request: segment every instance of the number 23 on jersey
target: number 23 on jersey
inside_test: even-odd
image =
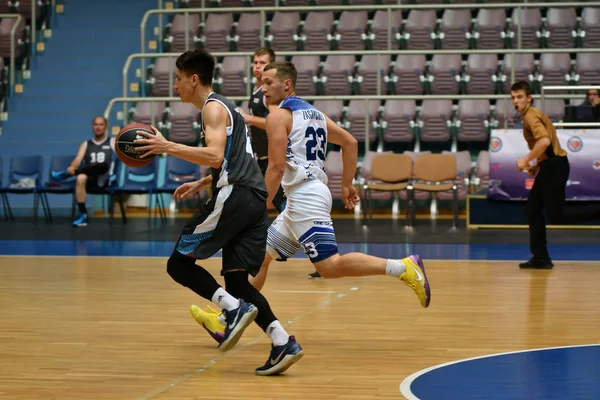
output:
[[[309,161],[313,161],[317,159],[317,158],[324,161],[325,159],[326,133],[324,129],[320,127],[316,129],[309,126],[305,132],[305,138],[307,138],[306,145],[306,159]]]

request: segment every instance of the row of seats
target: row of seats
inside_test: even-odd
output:
[[[515,9],[491,8],[477,9],[395,10],[389,15],[387,10],[371,11],[327,11],[291,12],[279,11],[272,14],[264,27],[267,45],[276,51],[384,49],[501,49],[518,47],[518,30],[521,26],[521,48],[599,48],[600,38],[600,8],[584,7],[551,8],[523,8],[520,16]],[[163,51],[181,52],[186,50],[186,34],[190,45],[212,51],[253,51],[260,46],[261,17],[259,12],[246,12],[241,14],[227,13],[205,13],[176,14],[165,27]]]
[[[456,158],[456,178],[453,182],[458,186],[458,200],[465,200],[467,194],[476,192],[489,186],[490,155],[489,151],[480,151],[475,162],[471,163],[471,154],[467,151],[456,152],[444,151],[440,154],[450,154]],[[342,152],[330,151],[326,157],[326,170],[328,177],[328,184],[334,199],[341,199],[341,182],[343,167]],[[382,183],[372,177],[372,161],[379,154],[391,154],[393,151],[369,151],[365,155],[357,172],[356,180],[363,191],[366,183]],[[406,151],[402,153],[411,157],[414,163],[421,155],[432,154],[431,150],[418,152]],[[372,192],[372,198],[379,200],[389,200],[392,194],[388,192]],[[431,197],[431,193],[417,190],[415,198],[419,200],[426,200]],[[436,195],[439,200],[452,200],[452,194],[444,191]],[[399,192],[399,198],[407,200],[406,192]],[[361,192],[361,197],[365,196],[365,192]],[[413,173],[412,179],[416,178]]]
[[[153,163],[141,168],[131,168],[124,166],[117,159],[110,183],[103,189],[90,191],[90,194],[108,195],[110,199],[109,209],[112,217],[114,199],[120,203],[123,221],[127,221],[123,196],[131,194],[147,194],[150,202],[154,199],[159,209],[161,218],[166,219],[166,214],[161,194],[172,194],[177,187],[185,182],[196,180],[207,173],[207,169],[169,155],[166,160],[166,167],[160,178],[158,157]],[[5,220],[14,219],[7,194],[26,195],[33,195],[34,219],[36,219],[40,202],[47,221],[52,222],[52,216],[47,194],[66,195],[74,196],[74,179],[64,182],[58,182],[52,179],[52,172],[65,170],[75,155],[52,156],[45,175],[43,156],[36,156],[15,156],[10,159],[7,184],[2,183],[4,162],[0,157],[0,194]],[[481,151],[475,166],[471,166],[469,152],[443,153],[453,155],[456,159],[456,177],[454,181],[458,188],[458,199],[464,200],[473,184],[485,188],[489,183],[489,152]],[[333,150],[326,155],[326,170],[328,177],[328,185],[335,199],[341,199],[341,181],[343,165],[341,153]],[[362,189],[366,183],[378,182],[372,179],[371,168],[373,158],[380,154],[387,154],[391,152],[377,152],[371,151],[366,154],[357,173],[356,182]],[[423,200],[429,198],[430,193],[417,190],[414,199]],[[390,198],[390,193],[381,192],[373,195],[372,198],[386,200]],[[404,152],[416,161],[420,155],[432,153],[425,151],[420,153]],[[452,199],[452,194],[440,192],[436,197],[441,200]],[[207,194],[204,189],[197,197],[202,198]],[[406,193],[400,193],[401,198],[406,199]],[[149,218],[152,211],[149,203]],[[73,196],[73,208],[75,204]]]
[[[261,7],[284,6],[329,6],[352,5],[402,5],[419,4],[424,5],[465,4],[488,3],[509,3],[522,4],[524,0],[175,0],[175,8],[181,8],[224,7]],[[550,0],[545,3],[551,3],[564,2],[564,0]],[[589,0],[583,0],[579,2],[584,3]]]
[[[298,74],[296,89],[298,94],[304,96],[319,95],[426,94],[509,94],[512,70],[517,80],[531,81],[535,93],[539,92],[542,85],[594,85],[599,81],[600,67],[597,53],[577,53],[573,58],[567,53],[544,53],[536,60],[534,55],[530,53],[516,55],[506,54],[501,58],[494,54],[472,54],[465,57],[458,54],[435,54],[428,60],[426,55],[368,55],[362,56],[346,55],[310,56],[296,55],[288,59],[295,64]],[[248,82],[252,65],[249,57],[237,56],[226,56],[219,60],[213,81],[215,90],[227,96],[249,95]],[[167,96],[172,90],[169,73],[174,70],[174,58],[160,57],[149,65],[146,83],[146,94],[152,96]],[[279,55],[278,60],[286,59]],[[378,83],[378,65],[380,78]]]
[[[160,175],[159,158],[156,158],[150,165],[140,168],[130,168],[123,165],[117,158],[109,183],[105,188],[88,190],[89,194],[108,196],[110,200],[109,209],[112,219],[115,199],[120,205],[123,222],[127,222],[126,209],[124,203],[124,196],[132,194],[145,194],[149,196],[149,218],[152,214],[150,205],[153,199],[158,207],[162,220],[166,219],[165,207],[161,194],[172,194],[178,186],[185,182],[196,180],[207,173],[207,168],[173,157],[167,157],[165,168]],[[66,181],[55,181],[52,177],[52,172],[63,171],[68,167],[74,158],[75,154],[52,156],[46,169],[44,165],[44,158],[40,155],[11,157],[9,162],[8,179],[3,185],[3,161],[0,156],[0,200],[2,204],[5,220],[14,220],[7,194],[20,195],[33,195],[34,220],[37,219],[38,209],[41,202],[46,221],[52,222],[52,216],[48,199],[48,194],[61,195],[69,195],[73,197],[73,216],[75,208],[74,188],[75,182],[74,177]],[[208,195],[204,189],[198,193],[197,198],[204,198]]]
[[[314,106],[346,129],[361,142],[365,142],[367,130],[372,145],[380,138],[385,143],[412,142],[417,134],[422,142],[448,142],[455,135],[458,142],[486,142],[489,138],[490,129],[495,128],[512,127],[521,120],[510,105],[506,107],[504,101],[498,101],[494,104],[488,100],[461,99],[455,105],[452,100],[428,99],[418,103],[414,100],[406,100],[368,101],[368,107],[364,100],[352,100],[346,103],[338,100],[317,100],[313,102]],[[174,101],[168,105],[163,102],[138,102],[130,111],[130,119],[136,122],[156,125],[173,141],[194,145],[198,145],[200,130],[200,113],[193,105]],[[562,99],[545,99],[543,106],[539,105],[553,121],[563,121],[566,104]],[[249,104],[245,101],[239,106],[247,112]],[[365,125],[365,112],[368,112],[369,124]]]
[[[391,5],[399,4],[397,0],[177,0],[176,3],[177,8],[193,8],[212,7],[268,7],[276,5],[279,6],[301,6],[354,5],[393,4]],[[410,0],[404,3],[414,3],[414,0]]]

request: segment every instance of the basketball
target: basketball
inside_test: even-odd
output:
[[[151,134],[154,135],[154,133],[150,126],[142,123],[131,123],[122,128],[116,136],[115,145],[115,151],[118,158],[126,165],[133,168],[140,168],[152,163],[156,155],[152,155],[145,158],[138,158],[144,152],[140,152],[137,148],[142,146],[133,143],[137,139],[144,139],[144,137],[137,134],[136,131],[142,130]]]

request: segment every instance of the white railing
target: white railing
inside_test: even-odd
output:
[[[510,95],[506,94],[494,94],[492,95],[482,94],[480,95],[366,95],[344,96],[326,96],[322,95],[314,96],[302,96],[303,99],[308,101],[321,100],[364,100],[366,103],[365,108],[365,141],[364,146],[367,151],[370,147],[370,132],[371,122],[369,116],[369,101],[394,100],[414,100],[437,99],[455,100],[468,99],[497,100],[504,100],[505,115],[508,116],[510,100]],[[177,97],[124,97],[111,98],[104,112],[105,119],[110,120],[110,114],[113,108],[116,103],[123,103],[124,112],[123,117],[126,122],[127,110],[127,103],[136,102],[178,102],[181,100]],[[554,99],[580,99],[581,95],[572,94],[560,95],[549,95],[545,94],[545,98]],[[230,101],[243,101],[249,99],[245,96],[227,96]],[[456,141],[456,137],[452,134],[452,148],[455,149],[457,145]],[[420,147],[420,142],[417,134],[415,148],[417,151]],[[151,119],[155,121],[154,108],[152,108],[152,112]],[[541,99],[541,95],[533,95],[533,99]]]
[[[146,53],[146,38],[148,18],[152,15],[159,15],[158,37],[161,47],[163,39],[163,31],[162,16],[166,14],[185,14],[185,48],[190,49],[189,20],[189,14],[201,14],[204,20],[204,13],[240,13],[259,12],[261,16],[260,35],[262,48],[265,44],[265,29],[267,21],[266,12],[285,11],[359,11],[364,10],[368,11],[383,10],[388,10],[388,49],[392,50],[392,10],[420,10],[441,9],[503,8],[516,9],[515,19],[521,21],[521,12],[522,8],[573,7],[600,7],[600,1],[591,1],[589,2],[566,2],[546,3],[542,2],[532,3],[499,3],[487,4],[483,3],[465,4],[446,4],[432,5],[415,4],[381,5],[301,6],[246,7],[198,8],[156,9],[147,11],[144,15],[140,26],[141,48],[140,53]],[[518,22],[517,27],[517,48],[521,49],[522,33],[522,23]],[[142,70],[146,69],[142,60]]]

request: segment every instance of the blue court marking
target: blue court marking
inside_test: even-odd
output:
[[[600,344],[556,347],[495,354],[447,363],[422,370],[406,378],[400,385],[400,392],[409,400],[454,400],[461,399],[512,400],[597,400],[600,396]]]
[[[530,258],[529,246],[524,244],[444,244],[400,243],[396,244],[380,243],[339,243],[340,254],[357,251],[385,258],[402,258],[416,253],[426,260],[489,260],[493,261],[512,260],[519,260],[523,261]],[[33,256],[101,256],[144,257],[170,257],[176,242],[166,241],[82,241],[60,240],[0,240],[0,255]],[[594,245],[557,244],[549,246],[550,253],[554,261],[600,261],[600,246]],[[304,253],[300,251],[292,257],[298,259],[308,259]],[[220,256],[219,252],[214,256]]]

